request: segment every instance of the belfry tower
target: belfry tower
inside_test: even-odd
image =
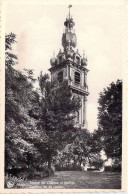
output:
[[[60,50],[57,56],[50,59],[51,67],[49,70],[51,73],[51,80],[58,79],[59,83],[63,83],[63,80],[68,80],[68,83],[73,94],[76,95],[80,96],[82,105],[80,110],[76,113],[76,126],[79,127],[83,128],[87,128],[86,114],[86,110],[87,96],[89,95],[87,83],[87,75],[88,71],[87,66],[88,62],[86,57],[85,59],[85,53],[83,53],[83,56],[80,55],[78,50],[79,49],[75,50],[77,44],[77,40],[74,28],[75,24],[70,14],[70,8],[73,6],[69,5],[69,14],[64,23],[65,29],[65,30],[62,36],[62,41],[63,51]]]

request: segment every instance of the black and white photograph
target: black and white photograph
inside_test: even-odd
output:
[[[4,21],[4,28],[5,46],[4,50],[5,62],[2,67],[4,74],[5,91],[3,104],[5,113],[3,117],[4,121],[2,137],[3,147],[3,151],[1,155],[1,162],[3,162],[3,185],[4,193],[14,191],[26,191],[27,189],[43,191],[63,191],[68,192],[73,191],[124,191],[126,187],[125,175],[126,169],[125,156],[125,145],[126,128],[123,113],[123,87],[125,80],[124,76],[125,72],[124,59],[125,51],[124,47],[125,33],[125,16],[126,6],[125,1],[121,0],[85,0],[81,1],[73,0],[68,1],[32,0],[6,0],[1,2]]]

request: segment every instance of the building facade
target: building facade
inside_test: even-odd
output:
[[[84,52],[82,57],[79,52],[76,48],[77,44],[77,40],[74,27],[75,23],[72,18],[70,14],[70,7],[72,6],[69,6],[69,14],[64,23],[65,28],[64,32],[62,36],[62,41],[63,51],[60,50],[57,56],[53,56],[50,61],[51,65],[51,67],[49,70],[51,74],[51,80],[58,79],[58,82],[61,83],[65,80],[67,80],[71,91],[72,91],[73,95],[78,95],[81,99],[81,108],[76,113],[76,118],[75,122],[77,127],[86,128],[87,128],[86,112],[87,106],[87,96],[89,95],[87,81],[87,74],[89,70],[87,68],[88,62],[86,57],[85,59],[85,55]]]

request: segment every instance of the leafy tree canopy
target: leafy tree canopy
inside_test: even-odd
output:
[[[112,82],[109,87],[108,87],[101,92],[100,95],[98,102],[99,104],[99,109],[98,107],[99,113],[98,112],[99,127],[98,132],[97,132],[100,137],[102,141],[102,145],[104,150],[105,151],[108,158],[120,158],[122,153],[122,81],[118,79],[116,83]]]
[[[75,111],[79,109],[81,105],[80,100],[80,99],[76,97],[72,97],[72,94],[67,83],[68,82],[63,82],[61,86],[62,87],[58,87],[57,82],[51,82],[48,74],[41,75],[43,74],[41,73],[39,78],[39,83],[41,91],[41,109],[42,111],[40,113],[38,126],[42,128],[45,132],[47,136],[47,143],[46,141],[44,145],[46,152],[46,157],[48,157],[48,164],[50,169],[51,167],[52,157],[57,154],[57,150],[62,149],[67,142],[71,139],[72,133],[75,129],[74,125]]]
[[[6,168],[10,168],[15,166],[24,166],[29,164],[29,158],[31,155],[34,156],[32,161],[35,161],[41,155],[38,149],[35,145],[36,141],[40,142],[44,140],[45,134],[37,130],[36,123],[37,123],[36,119],[31,117],[29,113],[30,113],[33,108],[39,111],[40,110],[39,101],[39,95],[35,92],[33,88],[33,84],[34,80],[30,79],[30,75],[32,76],[32,71],[30,71],[26,74],[15,69],[14,67],[17,63],[17,56],[12,53],[12,45],[16,42],[15,38],[16,38],[15,34],[11,33],[8,36],[7,34],[5,39],[6,57],[5,80],[5,137],[5,156]]]

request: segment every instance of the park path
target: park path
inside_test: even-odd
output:
[[[63,171],[59,172],[56,172],[54,176],[52,177],[45,178],[41,180],[37,180],[27,181],[25,184],[25,188],[30,189],[120,189],[121,187],[121,177],[120,173],[102,172],[95,172],[77,171]]]

